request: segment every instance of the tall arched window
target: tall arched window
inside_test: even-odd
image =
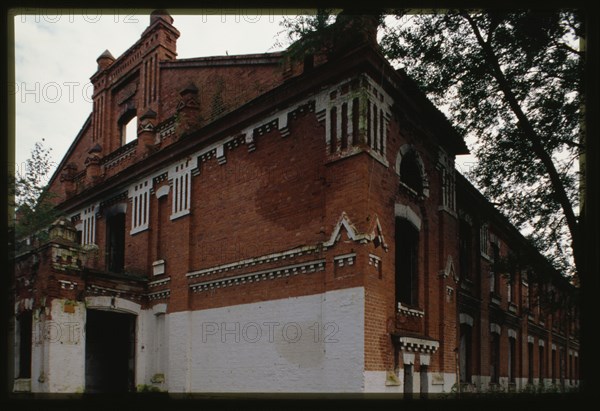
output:
[[[418,302],[418,254],[419,232],[409,221],[403,218],[396,218],[395,243],[395,253],[396,271],[395,275],[396,299],[396,303],[401,303],[411,306],[416,306]]]
[[[402,158],[400,165],[400,174],[401,182],[413,190],[420,194],[423,190],[423,182],[419,165],[417,159],[416,153],[411,150],[406,153]]]

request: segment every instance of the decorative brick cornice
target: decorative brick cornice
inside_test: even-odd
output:
[[[345,265],[354,265],[356,257],[356,253],[350,253],[348,254],[334,256],[334,262],[336,266],[342,267]]]
[[[398,341],[400,345],[401,350],[413,352],[426,353],[430,354],[436,352],[439,347],[439,343],[438,341],[421,338],[404,336],[399,336]]]
[[[406,316],[410,316],[422,318],[425,314],[424,311],[412,308],[407,307],[402,305],[402,303],[398,303],[398,313],[399,313]]]
[[[235,270],[266,263],[269,263],[292,258],[299,256],[311,254],[321,250],[316,246],[306,246],[285,251],[242,260],[235,262],[207,268],[191,272],[185,275],[190,279],[209,276],[219,273]]]
[[[321,259],[287,266],[274,268],[261,271],[248,273],[232,277],[228,277],[192,284],[189,287],[195,292],[199,292],[236,285],[241,285],[284,277],[287,277],[299,274],[307,274],[325,270],[325,259]]]
[[[147,294],[147,296],[148,300],[153,301],[151,300],[165,299],[170,297],[170,289],[165,289],[167,290],[163,290],[156,292]]]
[[[169,277],[166,278],[149,282],[148,285],[149,288],[153,288],[161,286],[166,284],[169,283],[171,278]]]

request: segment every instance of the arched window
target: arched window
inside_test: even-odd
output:
[[[409,221],[403,218],[396,218],[395,247],[395,251],[396,279],[395,283],[396,291],[396,303],[401,303],[411,306],[416,306],[418,302],[418,254],[419,232]]]
[[[423,194],[423,180],[421,170],[415,150],[410,150],[403,155],[400,164],[400,181],[405,185],[419,194]]]

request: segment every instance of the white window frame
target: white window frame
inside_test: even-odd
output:
[[[172,211],[170,219],[173,220],[186,215],[190,213],[191,205],[191,186],[192,170],[197,167],[197,157],[194,157],[179,161],[168,170],[168,178],[173,188],[172,193]]]
[[[96,215],[98,208],[100,207],[96,204],[85,207],[81,213],[82,234],[81,241],[81,245],[95,244],[96,232]]]
[[[145,230],[149,229],[150,211],[150,192],[152,188],[152,178],[148,178],[132,185],[128,191],[128,197],[131,198],[132,205],[131,207],[132,211],[131,216],[131,227],[130,234],[132,235]]]

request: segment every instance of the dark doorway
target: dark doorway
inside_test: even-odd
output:
[[[88,310],[86,325],[86,363],[85,367],[86,393],[127,392],[134,391],[135,337],[135,329],[136,319],[134,315],[97,310]]]
[[[396,281],[395,285],[396,289],[396,303],[400,302],[409,306],[417,306],[418,285],[417,281],[418,277],[418,249],[419,233],[415,227],[407,220],[402,218],[396,218],[395,230],[395,249]]]
[[[493,333],[491,335],[491,344],[490,361],[491,359],[490,367],[490,371],[491,383],[499,383],[500,353],[500,338],[499,334]]]
[[[404,384],[403,388],[404,396],[405,399],[411,399],[413,395],[413,365],[411,364],[404,364]]]
[[[467,324],[460,324],[459,362],[460,368],[460,383],[471,383],[471,362],[472,350],[471,346],[472,332],[472,328]]]
[[[124,266],[125,236],[125,213],[117,213],[107,218],[107,244],[106,249],[107,255],[107,259],[106,263],[108,271],[119,273],[123,272]]]
[[[19,369],[18,378],[31,378],[32,330],[32,315],[31,311],[27,311],[18,316],[19,336]]]
[[[421,364],[420,367],[420,398],[427,399],[429,390],[428,385],[429,385],[428,380],[428,365]]]

